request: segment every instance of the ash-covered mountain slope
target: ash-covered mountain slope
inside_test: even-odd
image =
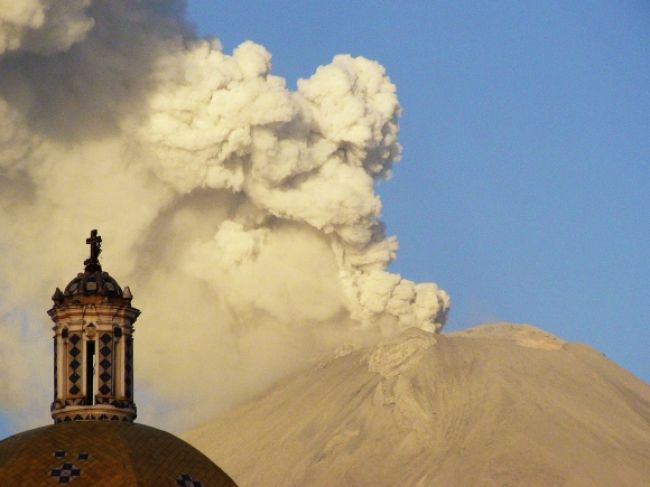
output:
[[[436,335],[413,329],[378,346],[336,357],[276,385],[262,396],[184,435],[188,440],[229,471],[239,486],[547,486],[650,486],[650,387],[586,345],[567,343],[531,326],[501,324],[481,326],[461,333]]]

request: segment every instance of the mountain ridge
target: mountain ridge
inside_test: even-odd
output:
[[[277,384],[264,394],[182,436],[228,470],[239,485],[292,486],[308,485],[501,486],[511,485],[546,486],[643,485],[650,482],[650,387],[588,346],[566,342],[531,325],[487,324],[463,332],[435,335],[414,328],[375,346],[338,355]]]

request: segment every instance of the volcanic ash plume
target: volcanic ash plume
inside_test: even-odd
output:
[[[260,45],[245,41],[228,56],[215,39],[197,39],[183,21],[180,1],[30,0],[19,2],[0,0],[0,247],[5,258],[0,262],[1,364],[39,382],[39,387],[4,375],[0,381],[0,401],[4,409],[45,410],[49,378],[45,297],[80,271],[85,251],[80,244],[88,229],[98,227],[104,238],[103,266],[135,294],[134,304],[144,310],[137,332],[138,389],[141,414],[184,427],[188,419],[169,413],[187,405],[195,412],[192,422],[241,401],[290,371],[344,343],[364,344],[411,326],[437,332],[446,321],[449,297],[433,283],[417,284],[385,270],[397,252],[397,239],[385,236],[380,218],[381,202],[373,187],[377,179],[387,177],[401,150],[397,140],[399,106],[394,88],[379,63],[342,54],[290,91],[282,78],[272,75],[270,54]],[[24,422],[36,419],[28,410]]]

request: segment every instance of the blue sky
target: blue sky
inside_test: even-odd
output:
[[[400,124],[403,159],[395,168],[393,179],[380,185],[388,233],[397,235],[402,247],[391,269],[417,281],[435,281],[450,293],[453,303],[447,330],[459,329],[492,319],[532,323],[566,339],[588,343],[645,380],[650,382],[650,245],[650,4],[644,1],[446,2],[327,1],[323,2],[189,0],[188,11],[200,34],[218,36],[227,52],[248,38],[264,45],[273,55],[273,73],[287,78],[289,87],[340,52],[364,56],[383,63],[396,86],[404,112]]]

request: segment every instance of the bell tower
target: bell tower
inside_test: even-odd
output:
[[[140,314],[139,310],[131,306],[132,294],[127,286],[122,290],[118,284],[107,272],[103,271],[98,259],[101,252],[101,237],[93,229],[86,242],[90,247],[90,257],[84,261],[84,272],[78,274],[65,288],[63,292],[57,287],[52,299],[54,303],[48,314],[54,322],[54,400],[51,406],[51,413],[55,423],[82,420],[133,421],[137,414],[133,396],[133,340],[134,324]]]

